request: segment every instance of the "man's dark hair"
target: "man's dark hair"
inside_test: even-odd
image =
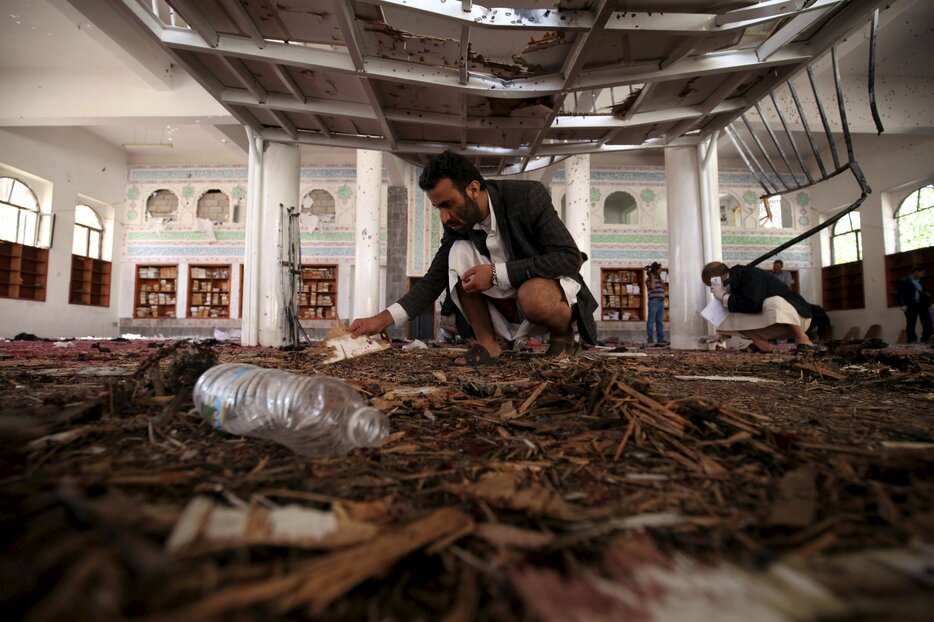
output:
[[[784,264],[783,260],[779,259],[775,259],[773,262],[773,266],[776,263],[780,265],[782,268],[784,265]]]
[[[452,151],[448,150],[430,160],[419,178],[419,187],[426,192],[432,189],[443,179],[447,178],[451,179],[453,186],[459,190],[462,194],[466,194],[466,187],[473,181],[478,181],[481,189],[486,190],[486,182],[478,170],[470,160]]]
[[[729,273],[729,269],[727,265],[721,262],[710,262],[702,269],[702,281],[709,287],[712,277],[717,276],[721,277]]]
[[[918,264],[913,266],[911,272],[913,273],[921,271],[926,271],[926,269],[924,265],[922,265]]]

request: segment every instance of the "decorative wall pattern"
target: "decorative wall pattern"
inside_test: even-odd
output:
[[[189,261],[242,261],[245,250],[245,226],[242,222],[213,226],[209,232],[199,227],[196,217],[196,200],[207,190],[219,190],[229,197],[232,213],[242,221],[245,215],[247,190],[247,167],[130,167],[128,179],[123,254],[124,261],[136,263],[145,262],[171,263]],[[301,236],[303,261],[324,263],[352,263],[354,256],[353,232],[355,167],[344,166],[331,168],[302,167],[300,174],[300,198],[313,189],[327,190],[335,199],[335,223],[320,223],[314,232],[304,231]],[[146,200],[154,191],[166,188],[180,198],[177,218],[154,230],[145,213]],[[381,255],[385,257],[384,242]]]
[[[246,167],[131,167],[127,184],[123,260],[131,263],[242,262],[245,246],[245,226],[241,223],[216,225],[210,231],[200,230],[195,216],[197,199],[207,190],[218,189],[230,198],[232,212],[244,218],[248,175]],[[602,267],[641,266],[651,261],[668,262],[666,178],[663,167],[635,167],[625,170],[591,169],[591,265]],[[749,261],[806,229],[813,219],[807,191],[787,197],[793,206],[794,229],[767,229],[758,225],[758,198],[761,190],[753,176],[746,171],[724,170],[720,172],[720,192],[734,195],[741,206],[741,227],[722,227],[723,259],[729,264]],[[335,198],[335,223],[320,223],[314,232],[304,231],[301,237],[303,262],[352,264],[354,260],[354,216],[356,168],[351,166],[301,168],[300,198],[313,189],[324,189]],[[422,276],[430,265],[442,233],[437,213],[416,183],[422,169],[413,169],[406,178],[410,196],[408,274]],[[160,189],[168,189],[179,197],[178,218],[160,230],[152,230],[144,212],[147,196]],[[603,201],[615,191],[625,191],[637,199],[638,225],[603,225]],[[814,267],[810,246],[803,242],[780,254],[788,269]],[[567,186],[564,168],[555,172],[551,187],[553,202],[559,210]],[[386,264],[385,220],[380,222],[380,263]],[[383,185],[389,185],[384,173]]]
[[[667,264],[668,253],[666,189],[664,167],[635,167],[625,170],[591,169],[592,265],[607,267],[641,266],[653,259]],[[742,227],[722,227],[723,260],[729,264],[749,261],[792,238],[809,226],[811,219],[809,194],[803,191],[787,198],[793,203],[795,219],[794,229],[773,229],[760,227],[758,221],[760,187],[752,174],[746,171],[724,169],[719,172],[720,193],[732,194],[741,203]],[[603,200],[616,191],[627,192],[637,200],[639,225],[604,225],[603,220]],[[781,253],[787,269],[814,267],[810,245],[804,241]],[[559,211],[566,188],[565,170],[555,172],[551,188],[553,201]]]

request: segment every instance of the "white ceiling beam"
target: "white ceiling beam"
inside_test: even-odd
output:
[[[222,55],[231,55],[246,59],[280,63],[286,65],[301,67],[312,67],[348,73],[356,72],[352,59],[347,51],[333,50],[268,41],[264,49],[259,49],[246,38],[220,34],[217,48],[208,47],[198,34],[187,29],[166,27],[159,34],[164,45],[170,48]]]
[[[219,34],[195,3],[188,0],[173,0],[173,7],[191,27],[194,31],[198,33],[210,47],[216,48],[219,41]]]
[[[288,74],[284,67],[273,63],[272,68],[278,80],[282,83],[297,102],[305,103],[306,99],[305,95],[294,81]]]
[[[294,124],[283,111],[277,110],[271,110],[269,111],[281,128],[294,140],[298,138],[298,130]]]
[[[265,101],[268,95],[265,89],[240,59],[234,57],[220,56],[219,59],[234,75],[244,88],[260,102]]]
[[[836,43],[854,30],[864,25],[874,9],[884,4],[887,0],[853,0],[845,6],[807,43],[815,59],[820,56]],[[801,63],[790,73],[779,73],[762,80],[743,96],[753,104],[783,83],[792,79],[807,67],[807,63]],[[739,116],[736,112],[722,115],[703,128],[705,135],[724,128]],[[790,44],[774,55],[778,56],[799,44]]]
[[[578,73],[585,64],[588,56],[597,43],[598,35],[610,17],[612,5],[609,0],[602,0],[593,8],[593,30],[578,33],[572,45],[571,49],[562,66],[561,75],[563,84],[560,92],[555,97],[552,107],[545,124],[546,128],[538,131],[529,146],[529,156],[535,156],[544,139],[547,132],[560,112],[567,94],[567,89],[574,81]],[[523,164],[523,172],[529,163],[528,158]]]
[[[663,70],[678,62],[689,55],[696,47],[700,43],[701,39],[697,37],[685,37],[672,51],[668,56],[659,63],[659,69]]]
[[[766,61],[760,61],[753,50],[746,50],[700,55],[684,59],[662,70],[658,70],[656,63],[641,63],[637,65],[622,65],[581,72],[572,88],[577,90],[681,79],[724,73],[742,72],[785,65],[806,63],[811,60],[812,55],[808,47],[802,44],[795,44],[779,50]],[[547,88],[553,86],[549,80],[541,88]],[[547,80],[540,77],[539,82]]]
[[[638,110],[645,102],[648,97],[658,84],[657,82],[652,82],[644,84],[644,85],[630,106],[623,115],[623,120],[627,121],[631,120]]]
[[[268,94],[263,102],[244,89],[225,88],[217,95],[217,99],[223,104],[274,109],[318,115],[339,116],[372,120],[378,118],[370,105],[347,101],[306,98],[305,103],[299,103],[294,97],[278,94]]]
[[[287,132],[281,129],[267,128],[259,132],[263,139],[274,142],[303,144],[354,149],[363,149],[383,151],[389,151],[388,141],[380,138],[351,136],[334,134],[328,137],[318,134],[314,134],[306,132],[300,132],[297,139],[292,139]]]
[[[467,24],[461,27],[461,32],[459,58],[459,82],[462,84],[467,84],[468,80],[468,70],[469,42],[470,28]]]
[[[265,47],[266,41],[259,29],[249,14],[239,0],[221,0],[222,4],[231,15],[237,24],[251,39],[260,49]]]
[[[608,87],[678,79],[808,62],[812,57],[810,46],[801,44],[791,44],[781,49],[764,62],[760,62],[753,50],[697,55],[683,59],[664,69],[659,69],[657,62],[630,64],[620,63],[580,73],[577,80],[569,88],[573,90],[589,90]],[[372,78],[392,82],[441,86],[480,96],[494,96],[498,98],[527,98],[551,95],[563,91],[565,80],[561,75],[540,76],[509,81],[471,73],[468,84],[460,84],[458,70],[424,65],[412,62],[368,57],[365,62],[365,73]],[[269,42],[264,50],[259,50],[244,38],[221,35],[218,49],[212,49],[194,32],[176,29],[166,29],[161,38],[170,49],[231,56],[247,60],[346,73],[358,73],[348,52]]]
[[[605,27],[606,31],[665,34],[682,34],[702,36],[716,35],[786,18],[791,15],[840,4],[846,0],[817,0],[812,6],[802,6],[804,1],[786,2],[771,1],[764,6],[724,14],[618,11],[611,12]],[[513,7],[490,7],[472,6],[467,13],[454,2],[448,3],[435,0],[361,0],[362,2],[404,10],[455,23],[468,24],[475,28],[511,30],[550,31],[591,31],[595,23],[594,13],[585,10],[524,9],[520,15]]]
[[[738,22],[765,17],[786,17],[792,13],[799,12],[807,8],[808,0],[766,0],[752,6],[737,9],[718,15],[715,19],[716,25],[721,26]]]
[[[345,44],[353,62],[354,67],[363,88],[377,117],[379,124],[390,147],[394,149],[397,141],[392,128],[382,112],[382,104],[366,71],[364,53],[365,47],[358,23],[350,5],[343,0],[332,0],[336,16]]]
[[[171,59],[164,48],[152,35],[162,27],[152,18],[149,24],[140,22],[136,13],[131,13],[120,1],[82,0],[67,0],[67,2],[55,2],[49,3],[76,24],[86,20],[94,24],[97,28],[81,30],[87,35],[129,67],[132,72],[144,80],[150,86],[159,91],[167,91],[173,88],[174,67]]]
[[[292,78],[290,77],[285,68],[277,64],[272,64],[273,70],[277,78],[284,84],[286,88],[296,101],[298,103],[305,104],[307,98]],[[304,111],[309,115],[312,122],[316,128],[327,136],[330,135],[330,131],[322,121],[311,111]]]
[[[725,78],[708,97],[705,103],[701,106],[702,114],[692,119],[686,119],[671,129],[669,133],[671,138],[675,139],[692,130],[705,118],[711,114],[719,114],[731,112],[740,113],[751,105],[751,101],[744,97],[740,100],[740,104],[732,109],[722,109],[730,104],[726,99],[747,79],[748,73],[738,72]]]
[[[826,15],[829,9],[821,11],[816,11],[804,14],[797,15],[756,48],[757,57],[762,61],[766,61],[779,50],[808,28]]]

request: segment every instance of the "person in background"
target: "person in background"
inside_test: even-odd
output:
[[[780,281],[790,288],[792,285],[792,276],[790,272],[784,271],[783,266],[784,268],[783,260],[777,258],[773,263],[772,270],[772,274]]]
[[[374,316],[356,319],[349,325],[353,337],[377,333],[394,323],[397,327],[433,303],[446,287],[472,328],[476,340],[463,357],[453,360],[456,366],[491,364],[501,356],[503,341],[513,341],[530,334],[547,333],[551,336],[547,354],[555,356],[578,353],[581,346],[575,339],[575,326],[581,342],[593,343],[597,335],[593,316],[598,304],[578,272],[586,259],[553,207],[548,191],[540,182],[519,180],[485,180],[469,159],[449,150],[431,159],[419,178],[419,184],[438,211],[444,231],[440,246],[425,276],[394,304]]]
[[[744,266],[729,267],[721,262],[710,262],[704,268],[701,275],[704,283],[729,312],[728,316],[717,328],[718,333],[726,335],[737,335],[752,340],[755,351],[772,352],[771,339],[793,339],[799,352],[814,352],[816,348],[806,333],[809,327],[812,313],[809,303],[770,273],[756,267]]]
[[[646,278],[646,289],[648,300],[648,315],[646,324],[647,338],[647,346],[655,345],[660,347],[667,345],[665,338],[663,323],[664,319],[664,304],[665,296],[664,283],[660,277],[661,267],[658,262],[654,262],[649,266],[645,266]],[[655,340],[653,345],[653,327]]]
[[[932,335],[932,321],[930,313],[931,301],[931,295],[924,290],[923,279],[926,274],[925,266],[915,265],[907,276],[897,283],[897,289],[900,307],[906,317],[906,323],[907,343],[917,342],[916,320],[920,320],[922,331],[921,342],[930,342]]]

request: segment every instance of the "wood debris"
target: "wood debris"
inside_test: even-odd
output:
[[[934,530],[934,421],[930,417],[934,364],[930,352],[881,348],[844,349],[803,359],[787,353],[659,352],[636,359],[588,354],[577,359],[547,359],[538,352],[507,352],[496,365],[473,369],[453,368],[446,349],[382,351],[325,365],[319,351],[289,352],[236,345],[114,341],[57,348],[49,343],[0,343],[0,514],[5,554],[0,557],[0,599],[9,617],[28,620],[145,618],[150,620],[263,618],[382,619],[671,620],[690,614],[711,619],[807,620],[821,618],[929,619]],[[218,433],[192,411],[191,386],[209,365],[233,361],[344,379],[390,416],[392,432],[385,446],[324,460],[305,460],[276,443]],[[130,370],[117,375],[79,374],[92,368]],[[768,382],[723,381],[739,376]]]

